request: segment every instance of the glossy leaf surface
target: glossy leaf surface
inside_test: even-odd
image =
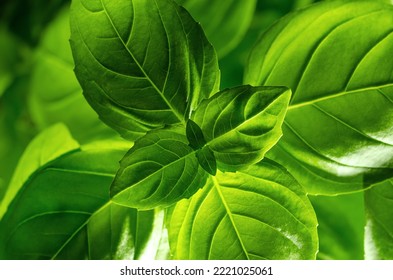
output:
[[[290,90],[284,87],[261,87],[241,86],[235,88],[224,90],[210,98],[203,101],[193,114],[191,119],[196,122],[203,131],[206,141],[210,148],[214,153],[219,168],[223,171],[233,171],[244,166],[255,163],[261,160],[265,154],[278,140],[282,136],[281,127],[290,97]]]
[[[346,2],[337,1],[320,3],[283,18],[263,35],[251,54],[244,81],[256,85],[285,85],[292,89],[293,94],[283,127],[283,138],[269,156],[286,166],[303,185],[307,186],[308,192],[318,194],[332,194],[349,192],[361,189],[391,176],[393,165],[393,73],[393,7],[382,3],[362,1]]]
[[[84,95],[103,121],[120,132],[125,138],[134,139],[151,129],[173,124],[184,123],[188,119],[190,112],[199,102],[217,91],[219,80],[219,71],[215,51],[206,38],[200,26],[192,18],[187,11],[170,0],[149,0],[93,1],[79,0],[73,2],[71,9],[71,44],[76,66],[76,74],[84,91]]]
[[[393,181],[391,180],[375,185],[369,190],[365,192],[366,219],[365,236],[365,259],[390,260],[393,258],[393,224],[392,220],[393,210]]]
[[[175,128],[151,131],[144,136],[138,139],[135,144],[120,162],[120,168],[118,171],[111,187],[111,193],[112,201],[119,204],[140,209],[151,209],[159,206],[166,207],[178,201],[183,198],[188,198],[194,194],[198,189],[204,185],[208,174],[202,168],[199,164],[196,156],[196,152],[188,145],[188,141],[185,135],[184,127],[176,127]]]
[[[169,239],[172,253],[175,259],[229,259],[233,260],[246,259],[314,259],[317,251],[317,223],[315,214],[307,197],[300,185],[280,166],[266,158],[264,161],[235,173],[218,173],[216,177],[211,177],[206,186],[190,199],[181,201],[170,211],[167,223],[169,231]]]
[[[257,0],[244,0],[240,1],[236,0],[228,0],[224,1],[220,0],[176,0],[176,2],[185,7],[198,22],[200,22],[209,40],[213,45],[217,51],[219,57],[223,57],[230,51],[240,43],[246,32],[251,22],[253,14],[255,10]]]
[[[149,239],[155,216],[154,212],[139,212],[134,209],[122,207],[109,202],[109,187],[117,167],[117,162],[129,144],[110,141],[100,142],[67,151],[61,145],[68,139],[67,132],[63,126],[57,126],[46,131],[33,142],[35,148],[40,144],[46,149],[37,149],[33,155],[27,150],[14,177],[21,185],[18,191],[11,200],[3,217],[0,222],[0,259],[127,259],[140,256]],[[28,177],[23,167],[35,165],[37,169]],[[48,133],[53,133],[55,129],[58,132],[55,137],[49,137]],[[49,145],[59,150],[46,150]],[[43,135],[47,142],[38,141]]]

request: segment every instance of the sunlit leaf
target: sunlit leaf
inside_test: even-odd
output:
[[[393,35],[392,31],[393,19],[393,7],[378,2],[358,1],[351,2],[336,1],[321,3],[291,14],[283,18],[262,36],[251,54],[244,81],[256,85],[283,85],[292,89],[293,94],[283,126],[283,138],[269,155],[288,168],[293,175],[307,188],[308,192],[316,194],[330,194],[343,193],[359,190],[392,176],[393,162],[393,85],[392,67],[393,63]]]

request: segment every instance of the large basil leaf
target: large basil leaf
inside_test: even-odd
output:
[[[244,166],[258,162],[262,159],[267,151],[274,146],[282,134],[281,127],[289,100],[291,91],[284,87],[261,87],[241,86],[235,88],[224,90],[208,99],[203,101],[192,116],[192,120],[199,125],[203,132],[206,139],[207,144],[214,153],[219,168],[223,171],[234,171]]]
[[[283,18],[263,35],[250,56],[248,68],[245,75],[245,82],[257,85],[285,85],[292,89],[293,95],[283,127],[283,138],[269,155],[284,165],[307,187],[309,193],[322,194],[335,194],[358,190],[391,176],[393,165],[393,103],[393,58],[391,54],[393,50],[393,7],[382,3],[362,1],[348,3],[337,1],[321,3]]]
[[[393,212],[393,181],[391,180],[376,185],[365,192],[366,219],[365,236],[365,258],[368,259],[389,260],[393,259],[393,224],[392,220]]]
[[[81,88],[76,78],[73,70],[74,66],[70,47],[68,42],[70,34],[69,25],[69,14],[68,9],[62,11],[59,15],[47,28],[36,51],[30,84],[29,105],[31,116],[38,128],[43,129],[55,123],[60,122],[65,123],[70,130],[72,134],[78,141],[85,142],[93,138],[102,137],[109,134],[113,131],[103,124],[98,118],[97,114],[89,105],[83,96]]]
[[[316,217],[310,202],[301,186],[280,166],[266,158],[264,161],[235,173],[218,173],[216,177],[211,177],[205,187],[188,200],[179,201],[169,212],[167,223],[172,254],[177,259],[315,259],[318,245]]]
[[[111,187],[111,193],[112,201],[119,204],[140,209],[151,209],[160,206],[168,206],[175,203],[183,198],[188,198],[194,194],[199,188],[205,184],[207,174],[198,163],[196,152],[190,147],[183,127],[176,127],[168,129],[156,130],[149,132],[144,136],[138,139],[135,144],[120,162],[120,168],[118,171]]]
[[[154,212],[140,212],[131,208],[126,208],[113,204],[109,199],[109,187],[117,167],[117,162],[125,152],[130,143],[116,142],[107,140],[78,148],[74,143],[63,126],[55,126],[39,135],[27,149],[19,165],[9,192],[13,192],[13,196],[3,202],[2,209],[6,209],[0,223],[0,259],[118,259],[139,257],[143,252],[143,248],[147,246],[152,229],[155,216]],[[34,173],[29,172],[35,167]]]
[[[118,1],[74,0],[71,9],[71,44],[76,66],[76,74],[84,92],[85,97],[106,123],[121,132],[123,136],[132,139],[141,136],[148,130],[170,124],[185,123],[191,111],[199,102],[217,91],[219,80],[219,73],[217,59],[214,49],[207,40],[200,26],[192,18],[187,11],[170,0],[122,0]]]
[[[317,216],[318,222],[318,227],[319,249],[317,256],[318,259],[329,260],[359,260],[364,259],[364,227],[365,223],[364,206],[364,197],[362,192],[345,195],[333,196],[309,196]]]
[[[228,0],[224,1],[220,0],[176,0],[176,2],[184,6],[196,20],[200,22],[209,40],[213,45],[217,51],[219,58],[224,56],[240,43],[246,32],[251,22],[255,9],[257,0],[244,0],[240,1],[236,0]]]

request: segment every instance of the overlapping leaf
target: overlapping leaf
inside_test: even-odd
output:
[[[290,97],[290,90],[284,87],[261,87],[241,86],[235,88],[224,90],[210,98],[202,102],[192,116],[192,120],[196,122],[203,131],[207,144],[214,153],[218,166],[221,170],[232,171],[236,170],[241,167],[258,162],[263,158],[265,154],[278,140],[282,136],[281,127]]]
[[[286,166],[311,193],[334,194],[358,190],[391,176],[393,167],[393,73],[393,6],[373,1],[344,2],[336,1],[322,3],[292,14],[282,19],[263,35],[250,56],[245,82],[257,85],[285,85],[292,89],[293,95],[283,127],[284,137],[272,151],[271,156]]]
[[[280,166],[266,158],[264,161],[235,173],[218,173],[216,177],[208,181],[207,185],[189,200],[180,201],[169,212],[169,218],[167,223],[172,254],[177,259],[314,259],[317,251],[317,221],[311,205],[303,190],[293,177]]]
[[[155,216],[153,212],[138,212],[137,210],[116,205],[109,201],[109,187],[117,167],[117,162],[129,144],[110,141],[100,142],[79,148],[68,134],[63,126],[56,126],[44,132],[30,145],[20,163],[9,192],[12,192],[2,204],[2,208],[0,226],[0,259],[114,259],[133,258],[141,255],[150,237]],[[69,142],[73,145],[63,145]]]
[[[317,256],[318,259],[329,260],[359,260],[364,259],[364,227],[365,223],[364,206],[364,198],[363,193],[352,193],[347,195],[333,196],[309,196],[318,219],[318,227],[319,249]]]
[[[366,219],[365,236],[365,259],[389,260],[393,259],[393,224],[392,220],[393,210],[393,180],[383,182],[374,186],[369,190],[365,192]]]
[[[217,51],[219,57],[223,57],[235,47],[241,41],[250,25],[257,1],[255,0],[244,0],[240,1],[236,0],[228,0],[224,1],[220,0],[176,0],[176,2],[184,6],[198,22],[200,22],[209,40],[213,45]]]
[[[79,141],[85,142],[95,137],[102,137],[107,135],[113,131],[102,123],[95,112],[86,101],[73,71],[74,65],[70,47],[68,42],[70,34],[69,25],[69,14],[68,9],[64,9],[55,19],[44,33],[36,52],[29,89],[29,109],[33,120],[39,129],[43,129],[55,123],[60,122],[65,123],[70,130],[73,136]]]
[[[192,18],[187,11],[170,0],[122,0],[118,1],[98,0],[75,0],[71,9],[71,44],[76,66],[76,73],[87,100],[105,122],[122,133],[125,137],[133,139],[142,135],[150,129],[178,123],[185,123],[191,110],[204,98],[208,97],[217,91],[219,80],[219,71],[215,51],[206,38],[200,26]]]
[[[202,168],[199,164],[195,151],[190,147],[183,127],[175,127],[173,128],[151,131],[136,141],[135,144],[120,162],[120,167],[113,182],[111,189],[111,193],[112,201],[119,204],[140,209],[150,209],[160,206],[168,206],[178,201],[183,198],[188,198],[204,185],[208,174]]]

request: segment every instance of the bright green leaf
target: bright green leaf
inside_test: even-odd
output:
[[[202,130],[210,148],[214,153],[219,168],[223,171],[233,171],[241,167],[258,162],[262,159],[267,151],[278,141],[282,134],[281,130],[281,126],[290,97],[290,90],[284,87],[261,87],[241,86],[234,88],[224,90],[210,98],[202,102],[192,116],[192,120],[196,122]]]
[[[320,3],[283,18],[262,36],[251,54],[244,81],[250,84],[267,86],[284,85],[292,89],[293,94],[283,127],[283,138],[269,156],[281,163],[307,188],[309,193],[320,194],[331,194],[344,193],[358,190],[391,176],[393,167],[393,74],[393,32],[393,7],[382,3],[362,1],[350,3],[336,1]]]
[[[183,198],[189,198],[206,182],[207,174],[200,166],[194,150],[189,145],[182,126],[169,129],[155,130],[138,139],[135,144],[120,162],[120,168],[118,171],[111,187],[111,193],[112,201],[119,204],[140,209],[150,209],[160,206],[165,207],[173,204]]]
[[[212,43],[218,53],[219,57],[223,57],[230,51],[240,43],[250,25],[255,8],[257,0],[244,0],[240,1],[236,0],[228,0],[224,1],[220,0],[176,0],[176,2],[184,6],[198,22],[200,22],[208,38]]]
[[[316,217],[311,204],[301,186],[280,166],[270,160],[266,160],[235,173],[219,173],[208,182],[205,187],[196,194],[189,200],[180,201],[168,212],[169,216],[167,223],[172,254],[177,259],[315,259],[318,245]]]
[[[318,224],[319,251],[317,257],[318,259],[333,260],[359,260],[364,259],[364,248],[363,244],[365,219],[364,214],[364,200],[363,193],[354,193],[354,194],[335,196],[309,196],[317,216]]]
[[[19,161],[19,162],[4,198],[0,206],[0,219],[4,214],[15,196],[21,189],[33,172],[42,167],[51,161],[66,153],[79,149],[79,144],[72,138],[67,129],[63,124],[58,124],[49,128],[34,138],[32,142],[27,147]]]
[[[70,130],[72,134],[78,141],[85,142],[93,138],[102,137],[109,134],[113,131],[101,123],[96,113],[88,104],[83,96],[82,91],[73,71],[74,67],[71,51],[68,41],[70,36],[69,23],[69,14],[68,9],[62,11],[56,19],[49,25],[42,38],[36,53],[30,84],[29,101],[29,108],[33,121],[41,130],[55,123],[60,122],[65,123]]]
[[[393,212],[393,180],[383,182],[374,186],[365,192],[366,219],[365,236],[365,259],[389,260],[393,260],[393,224],[392,220]]]
[[[170,0],[122,0],[118,1],[82,0],[74,0],[71,9],[71,44],[76,66],[75,70],[79,81],[83,88],[85,97],[106,123],[120,132],[125,138],[135,139],[151,129],[179,123],[185,123],[190,113],[202,99],[208,97],[218,90],[219,72],[215,51],[206,38],[200,26],[192,18],[187,11]]]
[[[56,126],[44,132],[33,142],[20,162],[19,168],[14,177],[22,184],[9,205],[0,223],[0,259],[129,259],[141,257],[149,245],[157,215],[153,212],[139,212],[135,209],[123,207],[112,203],[109,199],[109,188],[117,168],[117,162],[125,152],[130,143],[126,142],[106,141],[99,142],[71,150],[72,144],[67,151],[61,144],[67,143],[67,135],[63,126]],[[39,163],[36,170],[27,178],[23,166],[32,166],[35,162]],[[33,143],[36,150],[32,152]],[[55,137],[48,137],[53,133]],[[38,141],[44,137],[45,141]]]

